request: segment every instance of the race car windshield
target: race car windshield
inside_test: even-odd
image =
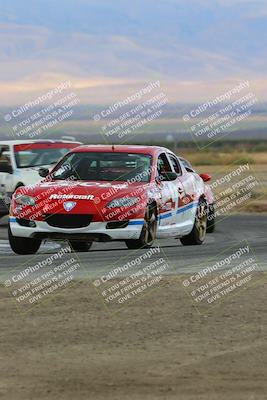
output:
[[[135,182],[149,182],[151,174],[151,166],[152,158],[150,155],[130,153],[89,152],[87,153],[73,153],[67,156],[56,168],[53,172],[52,177],[53,180],[63,180],[68,179],[86,181],[120,181],[124,182],[128,181]]]

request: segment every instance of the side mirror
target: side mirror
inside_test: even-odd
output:
[[[201,177],[204,182],[209,182],[211,180],[211,176],[208,174],[204,174],[206,173],[198,175]]]
[[[38,172],[40,174],[38,175],[44,178],[47,177],[49,173],[49,169],[45,168],[40,168]]]
[[[178,175],[177,174],[176,172],[165,172],[160,174],[160,180],[163,181],[172,181],[176,180]]]
[[[0,172],[12,174],[13,172],[12,166],[9,164],[0,164]]]

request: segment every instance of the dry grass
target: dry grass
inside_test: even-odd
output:
[[[238,164],[243,163],[258,164],[263,165],[267,164],[267,152],[250,153],[246,152],[234,152],[226,153],[222,152],[200,151],[185,151],[181,153],[185,158],[189,159],[193,165],[197,166],[210,165],[227,165],[232,164],[238,161]]]
[[[253,164],[251,167],[251,171],[252,175],[256,177],[260,184],[256,189],[252,191],[252,197],[250,201],[244,203],[244,208],[243,206],[241,212],[248,212],[267,213],[267,164],[262,164]],[[211,182],[227,173],[228,167],[231,163],[227,165],[201,165],[197,166],[197,171],[200,173],[208,173],[213,177]],[[191,161],[192,159],[188,157]]]

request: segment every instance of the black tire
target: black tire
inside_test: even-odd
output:
[[[210,204],[208,208],[207,228],[207,233],[211,233],[215,231],[215,211],[214,204]]]
[[[26,255],[35,254],[39,249],[42,241],[40,240],[28,238],[20,237],[13,236],[12,232],[11,231],[10,226],[8,226],[8,237],[11,248],[16,254],[22,255]]]
[[[156,211],[154,207],[152,206],[148,206],[146,210],[144,222],[144,225],[141,232],[140,237],[139,239],[130,239],[125,241],[126,245],[129,249],[150,248],[153,244],[156,237],[157,225],[157,220]]]
[[[70,241],[70,243],[74,251],[81,252],[88,252],[90,249],[92,245],[92,242],[76,241]]]
[[[206,203],[202,198],[199,202],[196,214],[194,225],[192,230],[189,235],[183,236],[185,237],[180,238],[181,243],[186,246],[193,245],[201,245],[204,241],[206,236],[207,226],[207,205]]]

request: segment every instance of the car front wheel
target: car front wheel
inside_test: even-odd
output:
[[[156,212],[153,206],[148,206],[146,210],[144,221],[144,224],[141,233],[140,238],[136,240],[131,239],[125,241],[127,247],[130,249],[148,248],[152,246],[156,237],[157,225],[157,221]]]
[[[41,240],[34,239],[14,236],[13,235],[11,231],[10,226],[8,226],[8,237],[11,248],[16,254],[23,255],[35,254],[39,249],[41,244]]]

